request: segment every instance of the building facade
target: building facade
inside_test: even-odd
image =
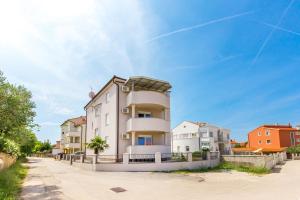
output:
[[[85,134],[86,130],[86,118],[85,116],[81,116],[79,117],[66,120],[62,125],[61,123],[61,136],[60,147],[62,151],[63,152],[68,154],[70,153],[74,153],[79,151],[84,152],[86,147],[84,139]]]
[[[282,148],[298,145],[300,144],[300,130],[296,128],[294,128],[290,125],[263,125],[259,127],[248,133],[248,145],[250,148],[273,149],[275,152],[276,148],[279,152]]]
[[[230,154],[231,150],[230,137],[230,130],[222,128],[206,123],[198,122],[194,122],[184,121],[172,130],[172,148],[173,152],[191,152],[200,151],[203,149],[208,149],[211,151],[220,151],[221,154]]]
[[[157,152],[166,153],[171,152],[170,121],[170,97],[169,92],[171,85],[167,82],[146,77],[132,77],[125,79],[115,76],[96,94],[92,94],[91,99],[85,107],[87,118],[87,130],[85,140],[88,144],[95,136],[99,136],[106,140],[109,146],[102,154],[105,155],[119,155],[124,153],[137,154],[153,154]],[[93,150],[87,149],[87,154],[93,154]]]

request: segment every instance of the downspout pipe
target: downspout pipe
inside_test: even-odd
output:
[[[117,124],[116,122],[117,139],[116,151],[117,157],[119,154],[119,121],[120,107],[119,102],[120,104],[120,97],[119,99],[120,94],[118,93],[120,93],[119,89],[120,87],[117,81],[114,78],[113,82],[117,87],[117,91],[116,89],[117,95],[117,103],[116,116],[116,120]]]

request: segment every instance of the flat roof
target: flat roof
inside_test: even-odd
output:
[[[142,76],[132,76],[134,77],[130,77],[125,83],[125,85],[131,87],[133,84],[134,86],[134,90],[149,90],[153,91],[164,92],[168,91],[172,87],[169,82],[164,81],[151,78]]]

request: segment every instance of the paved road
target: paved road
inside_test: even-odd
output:
[[[274,173],[260,177],[237,172],[208,173],[194,174],[189,176],[164,173],[135,172],[131,173],[123,172],[97,172],[85,171],[51,159],[30,158],[28,164],[30,168],[29,175],[24,183],[23,190],[21,196],[22,199],[38,200],[43,199],[56,199],[89,200],[98,199],[108,200],[112,199],[133,200],[137,199],[150,200],[167,199],[178,200],[197,200],[201,199],[218,200],[241,200],[264,200],[268,199],[277,200],[300,200],[300,161],[288,161],[285,165],[278,168]],[[120,186],[128,191],[116,193],[109,189]]]

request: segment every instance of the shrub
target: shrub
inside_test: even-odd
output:
[[[8,154],[15,156],[17,156],[17,157],[21,155],[20,150],[20,148],[18,144],[11,140],[3,137],[0,137],[0,151],[1,151]]]

